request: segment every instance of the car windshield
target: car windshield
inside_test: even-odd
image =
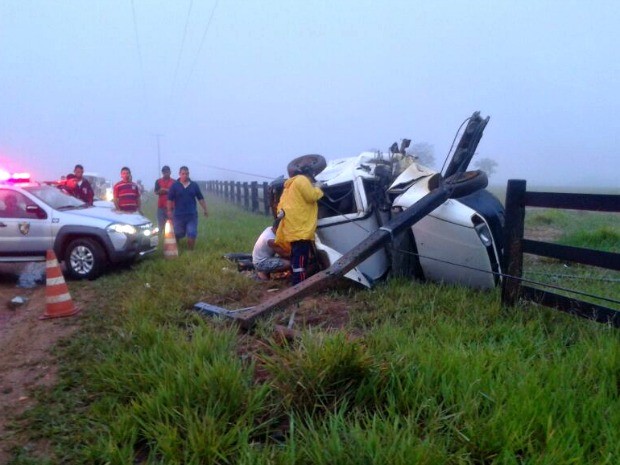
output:
[[[24,187],[25,190],[50,206],[55,209],[67,209],[84,208],[88,206],[82,201],[63,192],[57,188],[45,185],[40,185],[38,186],[32,186]]]

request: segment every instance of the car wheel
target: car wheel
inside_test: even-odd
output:
[[[84,238],[71,241],[66,250],[65,255],[65,266],[70,277],[74,279],[87,279],[91,280],[97,278],[103,270],[105,259],[105,254],[99,243],[92,239]]]
[[[327,164],[326,160],[323,156],[316,154],[307,154],[299,157],[293,160],[288,164],[287,169],[289,176],[296,172],[301,172],[315,176],[324,170]]]
[[[474,192],[487,187],[488,183],[488,178],[485,172],[478,170],[474,171],[469,171],[461,173],[457,173],[445,179],[444,182],[447,187],[451,188],[450,198],[458,198],[466,196]]]

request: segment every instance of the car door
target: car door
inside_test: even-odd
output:
[[[325,196],[319,201],[319,209],[317,235],[322,243],[343,255],[363,241],[383,224],[383,219],[374,204],[369,201],[368,190],[371,186],[372,182],[357,176],[353,181],[323,188]],[[371,281],[378,280],[386,274],[389,269],[389,260],[385,249],[380,249],[356,267]]]
[[[45,256],[46,251],[52,246],[51,221],[47,213],[36,202],[17,190],[6,188],[0,188],[0,257],[6,258],[11,257],[21,258]]]

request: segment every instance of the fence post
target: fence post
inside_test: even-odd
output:
[[[270,215],[270,199],[268,183],[263,181],[262,186],[263,194],[263,198],[264,214],[268,216]]]
[[[243,205],[242,204],[241,186],[241,182],[236,182],[236,201],[235,203],[239,206]]]
[[[251,192],[251,208],[252,212],[257,212],[259,208],[258,189],[258,183],[257,181],[253,181],[250,186]]]
[[[227,181],[226,184],[226,200],[230,202],[234,202],[234,185],[233,181]]]
[[[504,277],[502,287],[502,305],[513,306],[516,302],[519,296],[520,290],[520,280],[523,270],[523,250],[522,241],[524,234],[525,202],[526,184],[526,180],[509,180],[507,186],[505,206],[505,229],[504,236],[503,273],[512,277]]]
[[[243,205],[246,210],[249,210],[250,208],[249,186],[247,182],[243,182]]]

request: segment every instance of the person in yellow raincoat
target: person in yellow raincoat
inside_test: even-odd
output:
[[[289,179],[285,182],[283,192],[277,207],[278,215],[281,221],[276,233],[276,244],[290,243],[291,249],[291,258],[292,284],[295,285],[309,277],[308,272],[317,224],[318,200],[323,197],[323,192],[320,188],[313,185],[314,178],[310,171],[290,170]]]

